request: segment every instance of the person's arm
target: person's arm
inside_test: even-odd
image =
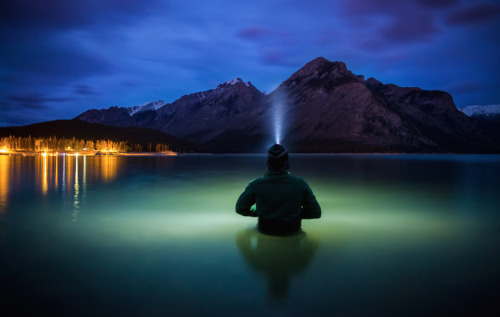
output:
[[[237,201],[235,209],[237,213],[243,216],[247,216],[256,217],[258,216],[256,212],[255,203],[255,198],[253,193],[251,189],[251,184],[246,187],[245,191],[241,194]]]
[[[303,199],[301,217],[303,219],[316,219],[321,217],[321,208],[314,195],[310,187],[309,187],[306,182],[305,187]]]

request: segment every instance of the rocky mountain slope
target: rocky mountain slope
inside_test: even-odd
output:
[[[295,152],[489,152],[498,150],[473,120],[456,109],[451,96],[444,92],[401,87],[391,84],[383,84],[373,78],[368,79],[354,74],[341,62],[332,62],[320,57],[308,63],[296,72],[269,95],[264,95],[251,84],[238,79],[219,85],[216,89],[184,96],[170,104],[165,104],[156,110],[150,108],[132,113],[129,108],[113,108],[88,111],[78,116],[80,120],[118,126],[137,126],[151,128],[207,145],[215,152],[260,152],[270,145],[273,139],[273,112],[277,104],[282,104],[284,121],[283,142]]]
[[[99,110],[93,109],[81,114],[76,118],[84,121],[124,127],[129,126],[136,126],[152,128],[199,143],[206,143],[229,130],[238,129],[238,122],[249,119],[240,114],[253,108],[260,107],[265,96],[249,82],[245,83],[240,79],[235,79],[219,85],[216,89],[205,91],[184,96],[170,104],[165,104],[156,110],[149,109],[132,113],[130,108],[122,108],[114,107]]]

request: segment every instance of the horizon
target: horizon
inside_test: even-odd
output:
[[[255,1],[251,3],[193,2],[171,3],[161,0],[149,0],[145,3],[128,2],[119,4],[108,0],[92,3],[82,0],[70,1],[50,0],[41,5],[10,0],[0,3],[0,38],[3,44],[0,53],[0,126],[18,126],[47,121],[71,119],[90,109],[105,109],[113,106],[131,107],[158,100],[170,103],[185,95],[213,89],[219,84],[235,78],[251,83],[262,92],[270,92],[308,62],[321,55],[331,61],[343,61],[354,74],[405,87],[419,87],[426,90],[441,90],[451,94],[457,108],[472,105],[500,105],[500,80],[496,75],[500,69],[500,62],[496,55],[500,48],[497,34],[500,29],[500,5],[495,1],[444,0],[440,1],[416,0],[403,3],[396,1],[355,0],[347,3],[339,1],[316,1],[312,3]]]

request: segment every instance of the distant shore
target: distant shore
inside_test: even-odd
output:
[[[73,151],[65,152],[57,152],[53,151],[39,152],[19,151],[15,151],[1,152],[0,150],[0,155],[25,156],[177,156],[180,154],[175,152],[170,151],[166,152],[109,152],[95,151],[91,151],[71,152]]]
[[[160,157],[183,156],[235,156],[265,156],[266,153],[198,153],[168,152],[122,152],[102,153],[98,153],[98,151],[66,152],[40,152],[14,151],[4,152],[0,151],[0,156],[83,156],[112,157]],[[431,157],[436,156],[447,156],[451,155],[458,156],[480,156],[484,155],[493,156],[500,156],[500,154],[461,153],[403,153],[395,152],[387,153],[367,152],[365,153],[289,153],[293,156],[315,156],[319,155],[324,156],[403,156],[410,156],[414,155]]]

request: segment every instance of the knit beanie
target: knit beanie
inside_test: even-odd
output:
[[[269,148],[268,152],[268,156],[267,165],[269,170],[274,171],[284,171],[289,169],[288,154],[286,149],[283,145],[275,144]]]

